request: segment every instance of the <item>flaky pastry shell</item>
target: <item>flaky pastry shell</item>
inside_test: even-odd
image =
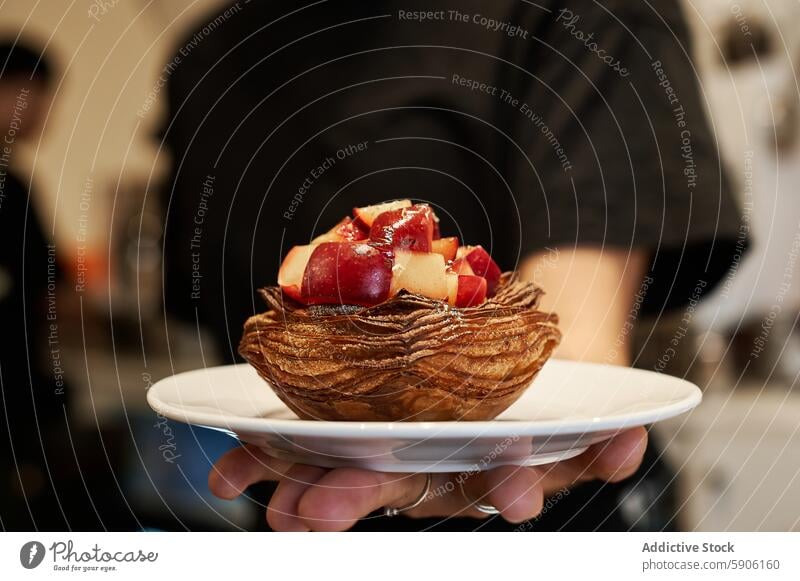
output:
[[[277,286],[260,290],[270,310],[247,319],[238,351],[270,385],[281,400],[302,419],[365,421],[419,421],[486,420],[496,417],[523,394],[561,339],[557,316],[536,309],[543,290],[530,283],[519,282],[510,272],[502,276],[496,295],[478,307],[455,308],[436,300],[404,292],[374,307],[324,306],[306,307],[283,295]]]

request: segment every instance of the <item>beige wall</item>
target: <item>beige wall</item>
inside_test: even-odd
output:
[[[40,212],[47,225],[55,225],[55,237],[65,258],[75,251],[81,231],[80,224],[87,207],[81,204],[81,196],[87,188],[87,180],[91,179],[91,201],[84,225],[89,245],[102,255],[108,239],[108,226],[117,181],[131,178],[146,179],[153,167],[157,147],[149,138],[163,113],[161,99],[157,99],[151,109],[139,115],[174,44],[203,13],[221,0],[78,0],[71,2],[64,0],[5,0],[0,6],[0,35],[6,37],[19,33],[47,46],[57,60],[62,73],[42,141],[21,148],[22,160],[33,173]]]

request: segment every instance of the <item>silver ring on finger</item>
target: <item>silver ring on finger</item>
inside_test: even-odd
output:
[[[501,513],[495,506],[478,502],[470,498],[466,492],[463,485],[463,481],[459,480],[458,483],[461,493],[464,499],[468,502],[471,507],[480,512],[484,514],[491,515],[496,515]]]
[[[401,507],[384,507],[384,516],[389,517],[394,517],[401,513],[415,508],[423,503],[427,498],[432,486],[432,475],[427,472],[425,486],[422,492],[415,500],[408,504]]]

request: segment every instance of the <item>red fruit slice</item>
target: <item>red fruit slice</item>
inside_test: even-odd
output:
[[[361,241],[368,238],[368,231],[359,227],[351,218],[345,218],[327,232],[313,239],[310,244],[317,244],[325,242]]]
[[[437,240],[441,238],[440,227],[440,221],[438,217],[435,213],[433,213],[434,225],[433,236],[433,240]]]
[[[484,302],[487,296],[487,282],[485,278],[477,276],[459,275],[455,306],[461,308],[477,306]]]
[[[287,286],[282,286],[281,289],[285,295],[298,302],[303,303],[303,301],[300,287],[297,285],[289,285]]]
[[[392,260],[388,255],[367,244],[358,242],[326,242],[318,245],[310,256],[302,280],[302,299],[305,304],[340,304],[370,306],[384,301],[388,298],[392,280]]]
[[[299,288],[302,282],[305,269],[311,255],[316,245],[302,245],[293,247],[287,254],[282,263],[278,275],[278,286],[285,287],[295,286]]]
[[[409,207],[385,212],[376,217],[370,230],[370,240],[379,247],[387,249],[395,249],[412,250],[420,252],[430,252],[433,235],[433,213],[428,205],[415,205]]]
[[[442,254],[416,252],[398,249],[395,253],[391,290],[392,297],[402,289],[434,299],[447,299],[449,294],[446,273],[446,265]]]
[[[453,262],[450,268],[455,273],[462,275],[473,275],[475,274],[472,268],[466,260],[465,258],[457,258]],[[460,252],[461,248],[465,248],[463,246],[457,250]]]
[[[375,219],[381,214],[385,212],[404,208],[412,205],[410,200],[405,199],[403,200],[398,200],[375,205],[357,208],[353,209],[354,220],[359,227],[368,231],[371,227]]]
[[[488,296],[494,296],[497,285],[501,275],[501,270],[482,246],[460,247],[456,255],[462,256],[469,264],[475,275],[484,277],[487,282],[487,290]],[[462,248],[467,248],[463,252]]]
[[[459,245],[458,237],[445,237],[447,238],[434,239],[431,244],[431,252],[442,254],[447,262],[455,259]]]

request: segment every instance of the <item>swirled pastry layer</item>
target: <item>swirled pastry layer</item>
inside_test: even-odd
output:
[[[542,290],[532,284],[520,282],[510,273],[503,274],[495,296],[475,308],[455,308],[436,300],[404,292],[374,307],[359,307],[320,305],[307,307],[283,296],[278,286],[260,290],[269,310],[248,319],[238,351],[271,386],[282,401],[303,419],[368,421],[381,420],[431,421],[492,419],[520,397],[561,340],[557,316],[537,309]]]

